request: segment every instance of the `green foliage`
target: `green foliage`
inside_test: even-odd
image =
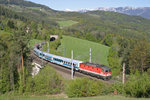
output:
[[[10,91],[10,87],[9,78],[9,69],[8,68],[4,68],[4,67],[6,64],[5,65],[1,65],[1,71],[0,69],[1,73],[0,78],[1,76],[0,83],[0,93],[2,94]],[[3,67],[3,68],[2,69],[2,67]]]
[[[14,23],[12,20],[9,20],[7,24],[10,28],[15,28]]]
[[[33,80],[32,76],[29,76],[26,81],[26,85],[25,92],[27,94],[33,93],[34,91],[34,78]]]
[[[150,75],[150,67],[147,71],[147,74]]]
[[[30,69],[29,67],[30,63],[28,62],[27,61],[28,57],[27,55],[29,51],[28,47],[27,46],[29,38],[28,39],[28,34],[24,34],[24,31],[20,30],[19,31],[11,34],[1,33],[0,36],[0,54],[1,58],[0,63],[1,63],[0,68],[1,73],[0,76],[0,92],[2,93],[6,93],[12,91],[18,91],[19,93],[23,93],[24,91],[24,83],[22,73],[23,70],[22,69],[21,64],[23,62],[25,63],[22,65],[26,65],[27,67],[27,71],[31,70]],[[21,63],[21,59],[22,58],[24,58],[22,61]],[[26,74],[23,75],[26,76]]]
[[[38,4],[32,2],[21,0],[14,0],[8,1],[4,0],[0,0],[0,3],[3,4],[9,4],[22,6],[33,7],[43,7],[41,8],[49,9],[49,10],[51,9],[46,6]]]
[[[131,76],[131,77],[126,83],[124,87],[124,91],[125,95],[128,95],[134,97],[150,97],[150,77],[146,74],[141,74],[143,75],[138,74],[137,76],[137,73],[135,77],[135,75]]]
[[[2,15],[0,15],[8,18],[20,19],[22,21],[27,21],[28,19],[21,15],[22,14],[16,13],[16,12],[6,8],[5,6],[0,5],[0,9],[1,7],[0,11]]]
[[[28,82],[27,86],[26,87],[26,92],[28,93],[43,94],[56,94],[61,92],[62,86],[62,80],[60,76],[58,75],[57,74],[55,70],[51,67],[49,66],[44,67],[41,71],[40,71],[38,75],[34,76],[34,77],[32,80],[29,76],[27,83]]]
[[[123,94],[124,90],[123,84],[119,82],[115,83],[113,83],[112,86],[112,92],[117,91],[118,94]]]
[[[111,34],[107,34],[109,35],[106,35],[103,41],[103,44],[107,45],[107,46],[111,47],[113,43],[113,35]]]
[[[41,40],[33,39],[31,41],[30,39],[29,46],[30,48],[34,48],[35,44],[43,42]]]
[[[130,54],[129,62],[130,68],[133,73],[136,73],[134,72],[138,69],[139,72],[142,73],[147,70],[150,66],[149,61],[150,63],[150,52],[149,43],[146,41],[138,41],[137,45],[136,43]]]
[[[48,52],[48,42],[49,44],[49,53],[61,56],[61,52],[56,50],[58,49],[58,48],[61,44],[61,42],[59,38],[57,40],[53,41],[49,42],[51,41],[46,42],[43,46],[43,51]]]
[[[81,97],[94,96],[102,94],[102,90],[103,84],[101,82],[87,79],[88,78],[78,78],[72,81],[68,84],[67,85],[66,94],[67,92],[68,97]]]
[[[118,55],[118,51],[117,53],[118,49],[117,51],[118,47],[117,45],[113,45],[109,50],[109,51],[108,59],[109,65],[112,69],[112,73],[113,75],[117,75],[120,74],[120,70],[121,66],[120,61]]]

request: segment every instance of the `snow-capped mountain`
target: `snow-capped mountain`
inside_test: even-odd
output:
[[[135,8],[131,7],[120,7],[116,8],[112,7],[99,7],[101,8],[91,9],[85,9],[77,10],[77,12],[85,13],[84,12],[99,10],[104,11],[109,11],[121,13],[131,15],[140,16],[145,18],[150,19],[150,7],[139,7]]]

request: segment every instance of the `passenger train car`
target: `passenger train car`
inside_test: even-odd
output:
[[[96,77],[104,79],[104,80],[109,79],[110,79],[112,75],[111,68],[108,67],[104,65],[89,63],[88,62],[84,63],[83,61],[75,60],[73,60],[69,58],[63,57],[48,53],[41,51],[39,47],[42,45],[40,44],[39,46],[39,44],[35,46],[34,51],[35,55],[36,55],[41,58],[47,61],[49,61],[56,64],[67,67],[68,68],[72,68],[72,62],[73,64],[73,68],[77,71],[84,73],[89,74],[93,76],[97,76]]]

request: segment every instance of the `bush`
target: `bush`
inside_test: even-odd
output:
[[[123,84],[121,83],[115,83],[113,84],[112,85],[112,92],[117,91],[117,94],[122,94],[124,89]]]
[[[49,66],[47,66],[42,69],[41,70],[38,75],[36,75],[33,79],[31,78],[28,79],[29,83],[30,84],[27,84],[26,88],[26,92],[29,93],[29,92],[37,94],[53,94],[60,93],[62,88],[62,80],[60,76],[58,75],[57,74],[55,70]]]
[[[66,92],[69,98],[70,97],[81,97],[94,96],[102,94],[103,83],[102,83],[99,81],[90,80],[87,78],[76,78],[78,79],[73,80],[68,84],[67,85]]]
[[[134,97],[150,97],[150,78],[147,74],[143,74],[143,75],[136,76],[132,76],[129,81],[127,81],[124,87],[124,91],[125,95],[128,95]]]

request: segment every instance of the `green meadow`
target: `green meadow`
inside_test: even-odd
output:
[[[89,61],[90,47],[91,49],[92,53],[91,51],[92,57],[91,55],[92,61],[92,63],[95,63],[108,65],[107,58],[109,51],[109,47],[105,46],[101,44],[89,41],[76,38],[68,36],[63,36],[62,40],[61,41],[61,46],[59,46],[58,51],[60,51],[64,56],[65,54],[65,57],[71,58],[71,50],[73,50],[74,54],[74,59],[79,60],[86,62]]]
[[[57,21],[57,23],[58,23],[60,27],[66,27],[71,26],[78,23],[78,22],[71,20],[68,20],[64,21]]]

